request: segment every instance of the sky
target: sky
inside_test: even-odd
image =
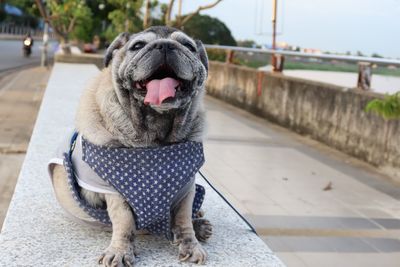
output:
[[[308,48],[320,49],[324,51],[339,52],[353,52],[360,51],[368,56],[374,52],[387,57],[400,58],[400,0],[278,0],[278,30],[281,34],[277,37],[277,41]],[[260,44],[270,44],[272,27],[271,21],[272,9],[272,0],[224,0],[215,7],[201,13],[216,17],[225,23],[231,31],[236,40],[251,39]],[[214,0],[183,0],[183,13],[191,12],[199,6],[214,2]],[[263,34],[259,34],[262,30]]]

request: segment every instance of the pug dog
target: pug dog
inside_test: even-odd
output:
[[[195,198],[198,189],[194,183],[194,176],[202,162],[202,149],[199,145],[203,140],[205,121],[205,114],[202,101],[205,91],[205,83],[208,73],[208,58],[204,47],[200,41],[194,40],[181,31],[170,27],[156,26],[135,34],[121,33],[107,49],[104,61],[105,68],[83,93],[77,113],[76,126],[78,136],[68,144],[69,152],[64,154],[64,159],[52,161],[49,167],[56,196],[62,207],[70,214],[82,221],[101,226],[109,219],[112,225],[112,242],[100,257],[99,264],[106,266],[133,266],[135,257],[134,239],[136,235],[142,233],[144,229],[137,229],[138,220],[142,220],[138,211],[129,203],[144,201],[152,201],[153,194],[144,192],[136,198],[136,193],[131,194],[129,199],[120,191],[108,187],[114,182],[119,183],[119,176],[126,176],[139,165],[129,165],[132,160],[151,167],[160,160],[169,169],[170,174],[161,168],[156,174],[170,187],[170,182],[166,177],[175,172],[173,166],[185,173],[189,165],[197,165],[191,170],[187,171],[191,177],[182,185],[178,194],[170,198],[175,205],[171,208],[168,230],[172,234],[171,242],[179,246],[179,260],[188,262],[202,264],[206,261],[207,255],[199,241],[206,241],[212,235],[212,227],[209,221],[201,217],[202,211],[193,212]],[[107,171],[115,180],[95,181],[95,187],[86,181],[87,177],[99,175],[104,160]],[[160,201],[147,207],[153,208],[164,205],[163,198],[168,200],[169,192],[165,192]],[[93,155],[93,159],[86,162],[74,163],[76,153],[80,159]],[[94,219],[91,212],[96,212],[105,209],[102,219]],[[176,158],[176,162],[170,161],[171,154],[181,154],[182,150],[183,156]],[[71,158],[72,166],[65,166],[67,158]],[[78,182],[71,181],[71,176],[79,176]],[[184,166],[176,167],[182,160],[187,160]],[[132,183],[127,180],[124,187],[130,187]],[[149,186],[153,188],[158,181],[154,180]],[[126,174],[119,170],[125,164]],[[70,194],[73,187],[77,187],[77,192]],[[82,210],[83,204],[91,207]],[[142,184],[149,183],[142,177]],[[150,157],[141,153],[150,152]],[[131,158],[130,151],[136,154]],[[177,146],[177,150],[168,147]],[[102,157],[103,153],[112,153]],[[83,172],[78,165],[83,165]],[[143,169],[138,171],[147,172]]]

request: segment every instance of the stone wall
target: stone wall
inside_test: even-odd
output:
[[[290,77],[277,73],[258,72],[254,69],[216,62],[210,62],[210,75],[207,88],[209,94],[290,129],[296,132],[310,137],[378,167],[394,177],[398,176],[397,171],[400,166],[400,139],[398,135],[400,128],[399,121],[387,121],[373,114],[366,113],[364,109],[369,101],[383,96],[374,93],[361,91],[356,89],[349,89],[327,84]]]

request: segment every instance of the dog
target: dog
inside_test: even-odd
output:
[[[194,40],[181,31],[167,26],[155,26],[135,34],[121,33],[111,44],[106,52],[104,62],[105,68],[83,93],[77,113],[74,138],[64,144],[64,156],[50,162],[49,169],[56,197],[64,209],[75,218],[87,223],[98,226],[112,225],[112,238],[109,246],[99,258],[99,264],[106,266],[133,266],[135,257],[134,239],[137,234],[149,231],[159,233],[163,228],[168,238],[179,247],[178,260],[201,264],[206,261],[207,255],[199,241],[206,241],[212,235],[212,227],[209,221],[202,218],[203,211],[194,208],[197,196],[201,199],[202,187],[194,184],[194,175],[203,163],[202,146],[205,124],[205,115],[203,100],[208,72],[208,58],[203,44],[198,40]],[[141,216],[143,203],[147,203],[152,210],[164,205],[169,215],[159,222],[154,222],[145,215]],[[138,188],[134,193],[125,193],[124,189],[116,189],[120,176],[128,176],[127,180],[121,186],[126,188],[139,181],[150,188]],[[165,184],[162,195],[154,194],[157,190],[146,193],[148,189],[158,186],[159,182]],[[137,168],[144,175],[137,180],[129,178],[132,170]],[[186,181],[174,188],[171,184],[176,178],[168,178],[172,174]],[[150,226],[142,226],[151,221]],[[139,164],[130,164],[137,160]],[[183,160],[184,166],[178,166]],[[71,187],[76,190],[71,194]],[[156,165],[160,170],[154,170]],[[137,202],[133,208],[131,204]]]

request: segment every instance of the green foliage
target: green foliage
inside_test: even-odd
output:
[[[35,1],[31,0],[11,0],[7,1],[7,3],[13,6],[15,6],[19,8],[24,12],[32,16],[39,17],[40,15],[39,11],[35,3]]]
[[[207,51],[208,59],[212,61],[216,61],[225,62],[226,58],[226,52],[224,50],[216,49],[207,49]]]
[[[4,10],[3,5],[4,4],[0,3],[0,22],[4,20],[5,20],[7,15]]]
[[[83,41],[90,41],[92,37],[92,12],[90,8],[86,5],[85,1],[79,0],[65,0],[61,1],[51,0],[46,1],[49,11],[50,17],[52,21],[52,25],[57,28],[59,32],[63,34],[62,38],[66,41],[70,38],[76,38]]]
[[[255,41],[253,40],[241,40],[237,41],[238,46],[243,47],[248,47],[250,48],[257,47],[257,45]]]
[[[208,44],[212,44],[227,45],[236,46],[236,42],[234,38],[233,38],[229,29],[225,24],[216,18],[211,17],[207,15],[201,15],[197,14],[187,22],[184,26],[184,30],[187,34],[196,39],[200,39],[204,43]]]
[[[24,25],[24,26],[28,25],[33,28],[37,27],[38,23],[39,11],[36,6],[33,0],[11,0],[7,1],[7,4],[14,6],[18,8],[23,11],[23,15],[19,16],[9,15],[4,12],[4,5],[1,0],[0,1],[0,21],[12,22],[16,24],[17,25]]]
[[[110,0],[106,2],[112,5],[116,8],[108,13],[108,18],[111,22],[111,25],[108,27],[105,35],[108,40],[112,40],[120,33],[126,31],[133,33],[140,31],[142,28],[142,21],[140,17],[140,10],[143,4],[143,0],[138,0],[134,1],[128,0]]]
[[[238,65],[242,65],[253,68],[257,68],[257,69],[261,67],[265,66],[270,63],[269,62],[269,61],[252,60],[238,59],[236,61]]]
[[[372,57],[377,58],[384,58],[384,57],[376,53],[374,53],[370,56]]]
[[[161,3],[157,0],[152,0],[150,6],[151,6],[150,13],[150,25],[152,26],[163,25],[167,24],[165,22],[165,17],[168,7],[169,6],[165,3]]]
[[[75,27],[72,33],[71,32],[71,37],[78,40],[85,42],[92,42],[93,38],[93,20],[89,17],[84,17],[86,18],[82,18],[78,24]]]
[[[382,99],[376,99],[369,102],[366,107],[366,112],[372,112],[377,114],[388,120],[391,119],[399,119],[400,117],[400,92],[391,95],[387,95]]]
[[[110,22],[108,18],[108,13],[115,9],[116,8],[112,5],[108,4],[107,5],[105,0],[96,1],[94,0],[86,0],[86,2],[87,6],[91,9],[92,15],[92,30],[90,35],[96,35],[104,37],[104,34],[106,27]]]
[[[356,54],[356,56],[362,57],[366,56],[360,51],[357,51]]]

